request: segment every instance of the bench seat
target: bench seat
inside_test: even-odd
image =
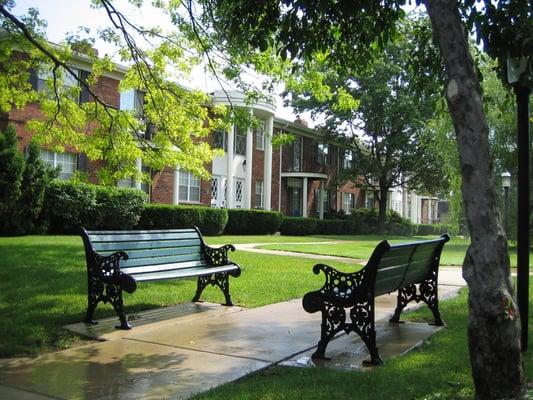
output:
[[[192,301],[198,301],[203,290],[208,285],[219,286],[225,297],[225,305],[232,305],[229,290],[229,275],[236,277],[240,276],[240,266],[227,258],[228,251],[235,251],[234,245],[226,245],[216,248],[206,245],[199,230],[195,227],[190,229],[156,230],[100,231],[88,231],[83,228],[81,234],[84,244],[88,275],[88,306],[85,322],[94,324],[93,313],[99,301],[111,303],[119,317],[122,329],[130,329],[123,310],[123,290],[131,293],[135,291],[137,282],[198,277],[197,291]]]

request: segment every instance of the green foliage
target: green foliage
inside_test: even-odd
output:
[[[196,206],[166,205],[160,204],[147,204],[142,212],[141,217],[138,224],[138,228],[147,229],[169,229],[198,227],[203,235],[214,236],[219,235],[223,232],[228,220],[228,213],[226,209],[213,208]]]
[[[40,159],[39,148],[35,143],[31,143],[27,149],[27,155],[22,180],[22,189],[20,198],[18,202],[18,211],[16,215],[20,232],[25,234],[37,232],[44,229],[42,225],[41,214],[44,203],[45,190],[57,173],[52,170]]]
[[[95,192],[97,225],[97,229],[119,229],[124,230],[133,228],[138,222],[147,200],[146,194],[138,189],[128,188],[114,188],[90,185]]]
[[[225,229],[226,234],[240,235],[247,234],[272,234],[278,231],[282,223],[283,217],[281,213],[273,211],[238,209],[228,209],[228,222]]]
[[[354,229],[353,221],[346,219],[324,219],[317,221],[317,233],[321,234],[330,235],[344,235],[353,233]]]
[[[282,235],[299,235],[303,236],[312,235],[318,233],[318,221],[317,219],[298,217],[284,217],[280,230]]]
[[[4,131],[0,131],[0,220],[3,221],[10,218],[21,194],[21,188],[22,176],[24,169],[24,159],[17,148],[17,139],[15,127],[9,125]]]
[[[140,190],[134,189],[108,188],[95,185],[54,180],[47,189],[45,195],[45,217],[48,223],[50,233],[58,233],[77,234],[81,226],[91,229],[130,229],[138,222],[146,200],[146,194]]]
[[[5,132],[0,132],[0,234],[7,235],[19,235],[38,232],[41,228],[40,216],[42,209],[45,189],[53,176],[53,172],[40,160],[38,147],[33,143],[28,146],[28,155],[26,161],[18,150],[16,132],[14,126],[8,126]]]
[[[445,233],[451,233],[453,229],[451,225],[441,224],[419,224],[418,226],[417,224],[417,229],[416,234],[420,236],[437,235],[441,235]]]

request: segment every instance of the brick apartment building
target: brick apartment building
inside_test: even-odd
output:
[[[151,202],[171,204],[194,204],[216,207],[239,208],[253,208],[281,211],[284,215],[321,217],[330,210],[343,210],[348,213],[355,207],[374,207],[372,193],[355,187],[351,182],[339,184],[338,177],[342,168],[351,168],[352,154],[331,144],[323,142],[317,131],[306,126],[302,121],[294,122],[275,117],[275,107],[266,102],[258,102],[252,106],[246,105],[242,94],[216,92],[211,95],[215,104],[231,104],[235,107],[244,108],[260,121],[259,127],[246,129],[232,126],[228,132],[214,131],[208,139],[213,147],[223,149],[225,155],[215,158],[206,168],[212,175],[211,181],[202,180],[185,170],[166,168],[162,171],[153,171],[151,184],[131,180],[118,182],[119,187],[136,187],[147,192]],[[391,193],[390,207],[418,224],[436,222],[437,212],[437,198],[423,197],[402,190]],[[118,109],[130,110],[142,107],[142,96],[135,91],[119,93],[119,84],[126,71],[125,67],[117,66],[116,70],[101,77],[93,89],[106,103]],[[60,179],[69,179],[77,170],[87,173],[90,181],[95,182],[96,178],[94,172],[99,165],[88,160],[84,155],[69,151],[58,153],[42,148],[41,157],[52,166],[61,168]],[[0,129],[12,123],[16,128],[21,150],[27,146],[32,136],[26,128],[26,122],[40,116],[39,105],[33,102],[22,109],[0,114]],[[82,77],[88,74],[91,68],[89,57],[77,54],[70,64]],[[272,137],[279,132],[288,133],[294,136],[294,141],[278,148],[272,147]],[[36,91],[44,88],[44,77],[32,74],[30,80]],[[79,102],[90,101],[90,95],[81,90]],[[65,85],[76,85],[77,81],[67,79]],[[137,167],[143,170],[142,160],[138,159]]]

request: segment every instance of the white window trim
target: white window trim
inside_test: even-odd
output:
[[[255,189],[255,208],[258,209],[263,209],[264,207],[264,181],[262,180],[256,180]],[[257,201],[259,195],[260,200],[259,204]],[[258,188],[260,189],[258,192]]]
[[[262,151],[266,150],[265,149],[265,122],[261,120],[260,126],[256,128],[256,149]]]

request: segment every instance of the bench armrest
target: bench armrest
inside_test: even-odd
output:
[[[130,257],[123,251],[118,251],[107,256],[103,256],[93,251],[92,257],[91,268],[93,274],[99,277],[103,281],[110,284],[112,280],[117,278],[121,275],[120,268],[119,264],[120,260],[126,260]]]
[[[326,280],[322,288],[317,291],[307,293],[303,299],[303,305],[305,310],[311,313],[319,311],[323,305],[324,301],[334,303],[343,307],[352,307],[358,300],[364,296],[367,285],[367,269],[364,268],[360,271],[352,273],[344,273],[324,264],[316,264],[313,268],[313,273],[318,274],[322,271],[325,275]]]
[[[207,262],[212,265],[215,266],[225,265],[231,263],[227,256],[229,250],[235,251],[235,247],[231,244],[227,244],[217,248],[211,247],[203,243],[202,249],[205,256]]]

